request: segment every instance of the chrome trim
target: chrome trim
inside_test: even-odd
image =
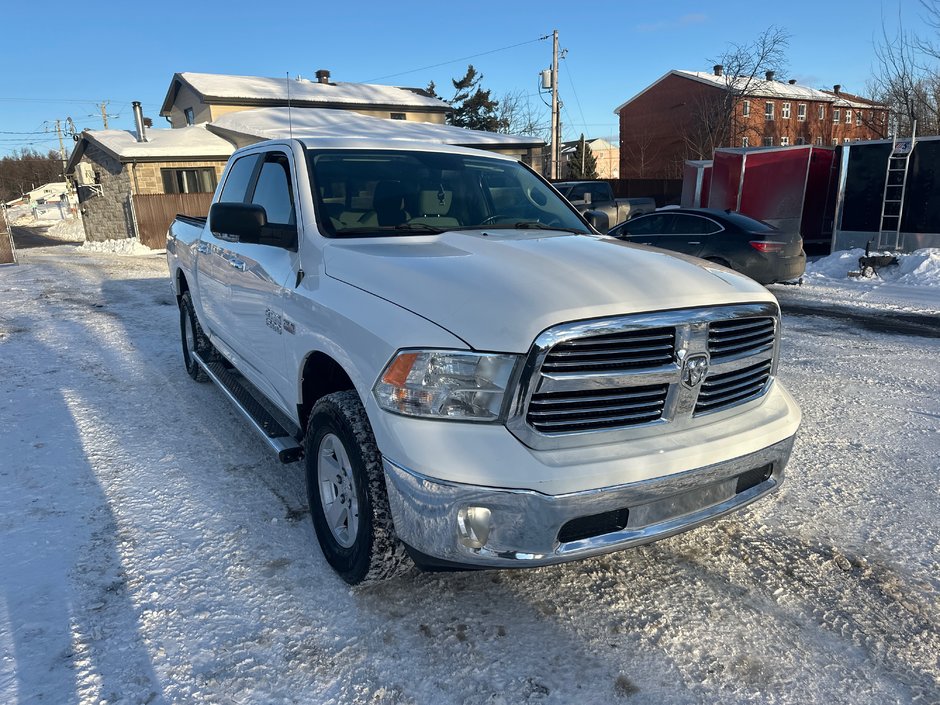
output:
[[[410,470],[384,457],[383,464],[396,534],[406,544],[424,554],[460,564],[491,567],[531,567],[571,561],[636,546],[686,531],[744,506],[775,490],[780,485],[793,443],[793,436],[759,451],[719,463],[667,476],[604,488],[552,496],[530,490],[494,488],[438,481]],[[621,530],[565,543],[556,540],[560,529],[571,520],[625,508],[629,510],[627,526]],[[475,549],[460,541],[458,527],[459,511],[471,507],[482,507],[490,512],[490,529],[482,546]],[[740,493],[736,493],[737,478],[744,472],[770,465],[770,478]]]
[[[550,328],[537,337],[524,362],[519,383],[510,405],[506,426],[525,445],[536,450],[550,450],[631,440],[662,432],[657,428],[668,423],[671,429],[680,430],[704,421],[699,418],[708,414],[710,423],[716,419],[715,415],[758,400],[770,389],[776,373],[780,334],[779,309],[775,302],[766,302],[628,315],[569,323]],[[669,385],[662,417],[652,421],[622,428],[542,433],[531,427],[526,418],[533,395],[539,393],[607,390],[665,383]],[[591,373],[541,373],[542,366],[550,351],[558,344],[596,335],[610,334],[662,327],[675,327],[675,357],[672,363],[651,368]],[[692,388],[680,384],[684,361],[693,355],[709,358],[709,370],[705,382],[711,376],[737,370],[767,359],[772,361],[771,373],[765,386],[758,395],[716,410],[693,415],[701,383]],[[774,343],[765,348],[711,360],[708,350],[708,327],[711,322],[768,316],[774,320]]]

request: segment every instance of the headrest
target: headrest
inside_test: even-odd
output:
[[[435,190],[423,190],[419,192],[419,213],[422,215],[446,215],[450,210],[453,192],[443,190],[443,187]]]

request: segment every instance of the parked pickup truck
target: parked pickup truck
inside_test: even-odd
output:
[[[283,462],[304,461],[310,510],[320,546],[329,564],[350,584],[393,576],[414,562],[423,568],[543,566],[603,554],[679,533],[748,504],[780,486],[801,413],[776,377],[780,330],[779,305],[766,289],[723,266],[601,236],[535,172],[508,156],[436,144],[323,138],[263,142],[234,152],[216,191],[208,220],[179,217],[168,231],[167,258],[179,305],[183,360],[190,377],[214,381]]]
[[[601,213],[607,218],[607,223],[598,222],[597,226],[600,231],[605,233],[612,227],[640,214],[656,211],[655,199],[646,197],[638,198],[614,198],[612,188],[608,182],[600,180],[592,181],[576,181],[558,182],[553,185],[582,213],[588,212]]]

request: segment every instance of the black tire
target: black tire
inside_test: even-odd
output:
[[[183,358],[187,372],[195,381],[203,383],[208,381],[208,377],[191,355],[193,348],[204,360],[208,360],[213,349],[212,345],[202,329],[196,317],[189,291],[182,293],[179,306],[180,312],[180,327]]]
[[[305,459],[308,500],[315,531],[324,556],[336,572],[349,584],[355,585],[383,580],[404,572],[413,565],[403,545],[396,536],[390,511],[382,463],[365,410],[355,391],[342,391],[322,397],[312,410],[305,438]],[[344,465],[335,446],[337,439],[341,444],[352,485],[334,484],[331,489],[323,488],[320,478],[321,461],[326,473]],[[336,499],[330,503],[332,514],[336,514],[334,506],[344,507],[348,530],[331,528],[322,497],[327,492],[336,493]],[[321,460],[321,451],[337,465]],[[344,523],[334,515],[332,524]],[[338,493],[342,489],[350,490],[349,496]]]

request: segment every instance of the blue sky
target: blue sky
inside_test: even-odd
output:
[[[790,32],[789,65],[782,75],[819,88],[839,83],[848,91],[863,94],[873,66],[873,43],[881,33],[882,17],[893,27],[900,12],[908,29],[917,29],[920,11],[917,0],[791,0],[787,3],[662,1],[658,3],[596,0],[588,5],[572,2],[383,2],[212,2],[80,5],[49,0],[40,5],[10,2],[4,10],[0,64],[4,68],[0,96],[0,155],[29,144],[39,149],[58,148],[55,134],[42,132],[57,119],[72,118],[78,129],[103,127],[97,103],[107,99],[110,127],[134,129],[130,101],[140,100],[156,128],[169,125],[157,114],[174,71],[192,71],[271,76],[298,75],[311,78],[319,67],[331,70],[333,80],[423,86],[433,79],[444,98],[451,95],[449,82],[473,62],[496,97],[521,90],[548,119],[537,90],[538,72],[551,64],[551,40],[533,41],[557,28],[568,57],[561,64],[560,83],[565,138],[617,135],[615,107],[672,68],[707,70],[729,42],[751,40],[772,23]]]

